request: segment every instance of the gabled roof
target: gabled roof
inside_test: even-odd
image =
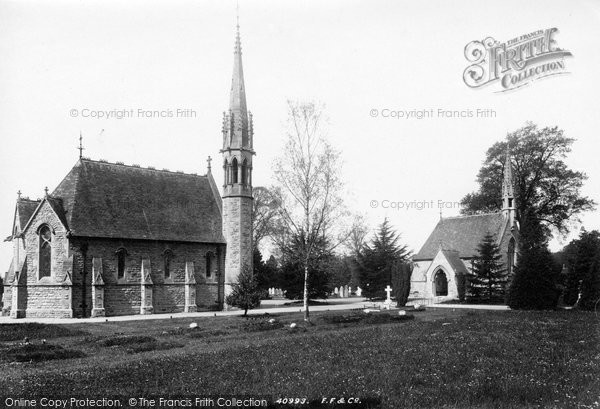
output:
[[[477,248],[486,234],[489,233],[496,235],[497,240],[504,226],[508,221],[503,216],[501,212],[493,213],[445,218],[440,220],[419,252],[414,256],[413,260],[432,260],[441,248],[458,251],[459,258],[469,258],[478,256]]]
[[[15,228],[17,224],[21,230],[25,227],[35,211],[39,205],[41,201],[39,200],[32,200],[25,198],[18,198],[15,209],[15,216],[12,229],[11,236],[6,237],[5,241],[9,241],[12,239],[15,232]],[[19,230],[18,234],[22,232]]]
[[[217,198],[210,185],[209,176],[194,175],[84,159],[79,160],[51,195],[51,205],[63,208],[63,217],[72,235],[89,237],[220,243],[224,242],[221,230],[221,216]]]
[[[444,255],[453,269],[455,273],[468,274],[468,270],[464,263],[461,259],[458,251],[452,250],[441,250]]]

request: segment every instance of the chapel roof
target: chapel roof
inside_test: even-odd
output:
[[[468,270],[463,261],[461,260],[459,252],[455,250],[441,250],[444,255],[453,269],[455,273],[468,274]]]
[[[74,236],[105,238],[218,243],[223,243],[220,203],[211,175],[199,175],[140,167],[136,165],[131,166],[81,158],[54,191],[48,197],[48,202]]]
[[[440,249],[440,248],[457,251],[460,258],[472,258],[478,255],[477,248],[486,234],[490,233],[496,235],[498,239],[508,221],[504,217],[501,212],[482,214],[444,218],[440,220],[419,252],[413,258],[413,260],[432,260]]]
[[[37,208],[41,201],[42,200],[32,200],[25,198],[19,198],[17,201],[17,213],[19,218],[20,228],[23,229]]]

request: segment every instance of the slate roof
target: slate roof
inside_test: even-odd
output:
[[[432,260],[440,249],[440,246],[445,249],[458,251],[460,258],[470,258],[478,255],[477,248],[483,238],[488,232],[496,235],[498,240],[504,226],[509,222],[503,218],[502,212],[484,214],[444,218],[440,220],[419,252],[413,258],[413,260]]]
[[[108,238],[217,243],[223,243],[221,213],[218,202],[220,198],[213,189],[209,175],[194,175],[91,160],[83,158],[79,160],[55,190],[49,196],[49,203],[57,213],[73,236]]]
[[[41,201],[39,200],[33,200],[21,198],[17,202],[17,211],[19,218],[20,228],[23,229],[37,208]]]
[[[461,259],[458,251],[450,250],[442,250],[442,252],[455,272],[456,273],[468,274],[468,270],[464,263]]]

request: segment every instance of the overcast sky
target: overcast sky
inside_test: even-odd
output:
[[[598,104],[600,53],[596,44],[600,35],[600,1],[491,1],[486,8],[481,1],[241,1],[239,6],[247,100],[255,121],[254,186],[272,184],[272,160],[281,152],[287,99],[318,100],[325,104],[329,118],[328,134],[333,144],[342,151],[348,208],[365,215],[373,228],[387,216],[411,249],[417,252],[439,219],[438,201],[455,202],[477,188],[475,178],[488,147],[529,120],[543,127],[557,125],[576,141],[567,164],[590,175],[583,192],[600,202],[599,117]],[[0,215],[1,238],[10,235],[17,189],[32,198],[42,197],[45,185],[53,190],[76,162],[79,132],[84,135],[85,157],[205,174],[207,156],[220,157],[222,111],[227,110],[232,68],[236,2],[232,1],[4,1],[0,2]],[[554,38],[560,48],[572,51],[573,57],[564,60],[568,74],[549,77],[514,91],[498,93],[499,84],[472,90],[463,83],[463,72],[469,64],[463,53],[467,43],[491,36],[501,42],[551,26],[559,29]],[[437,118],[438,109],[457,111],[494,110],[495,118]],[[383,111],[434,109],[434,118],[412,119],[384,118]],[[392,202],[434,202],[434,206],[422,209],[383,209],[385,200]],[[134,110],[134,117],[102,119],[83,116],[110,110]],[[9,267],[10,243],[1,243],[0,254],[2,273]],[[139,110],[174,112],[171,118],[139,118]],[[600,218],[597,213],[583,215],[586,229],[600,229]],[[444,209],[444,216],[458,215],[458,206]],[[191,118],[177,117],[177,110],[192,110]],[[223,171],[216,165],[214,175],[220,185]],[[554,240],[554,251],[563,244]]]

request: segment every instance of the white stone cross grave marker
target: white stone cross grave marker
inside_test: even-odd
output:
[[[384,307],[387,309],[390,309],[392,302],[390,294],[391,294],[392,289],[388,284],[385,289],[386,293],[387,293],[387,297],[384,303]]]

